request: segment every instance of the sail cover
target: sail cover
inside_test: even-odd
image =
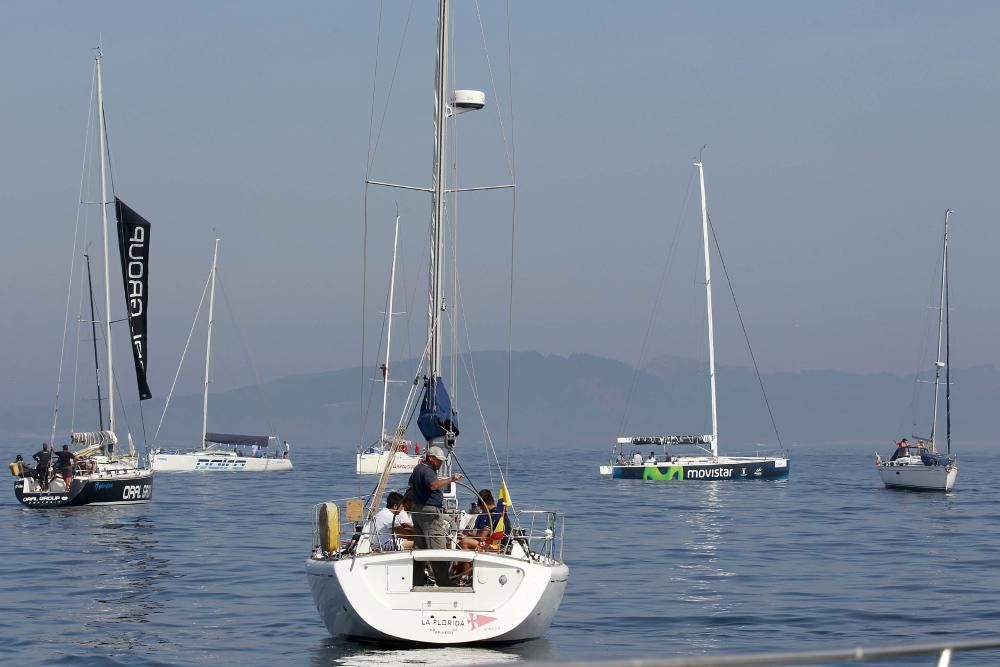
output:
[[[236,434],[214,433],[209,432],[205,434],[205,441],[218,444],[249,446],[254,446],[266,448],[270,439],[269,436],[246,435]]]
[[[122,271],[130,331],[139,396],[140,400],[150,399],[152,395],[146,379],[147,341],[147,320],[150,223],[116,197],[115,200]]]
[[[424,394],[418,421],[418,425],[421,432],[428,441],[444,437],[448,435],[457,436],[459,432],[457,414],[452,408],[449,395],[442,379],[438,378],[425,378]]]

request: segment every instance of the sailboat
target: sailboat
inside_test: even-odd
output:
[[[152,499],[153,471],[140,460],[130,433],[125,448],[119,447],[115,403],[115,391],[111,328],[111,295],[108,206],[115,207],[124,292],[139,396],[140,401],[153,397],[147,383],[145,367],[148,352],[147,329],[150,223],[115,196],[112,202],[108,196],[108,166],[102,75],[102,58],[99,50],[95,58],[101,186],[100,205],[103,235],[104,307],[103,333],[106,344],[108,422],[105,429],[102,401],[98,400],[98,431],[70,433],[68,445],[79,447],[73,452],[73,466],[63,474],[55,474],[51,464],[31,470],[20,461],[10,466],[16,477],[15,496],[25,507],[44,508],[95,504],[104,505],[144,503]],[[89,255],[86,255],[95,361],[98,375],[98,397],[100,389],[96,328]],[[51,438],[54,460],[56,447],[55,438],[57,424],[54,418]]]
[[[885,487],[950,492],[954,486],[958,471],[957,461],[951,454],[950,335],[948,266],[949,240],[949,222],[952,211],[948,208],[945,212],[944,230],[942,245],[942,269],[940,283],[940,293],[934,387],[934,398],[930,438],[916,438],[913,444],[906,437],[899,441],[893,454],[886,461],[876,452],[875,463]],[[946,453],[940,453],[937,448],[938,424],[940,390],[942,383],[941,373],[944,369],[946,432]]]
[[[248,435],[208,432],[208,391],[210,379],[212,333],[214,320],[214,303],[218,254],[220,239],[215,239],[211,270],[202,407],[202,447],[194,450],[170,450],[159,448],[151,450],[152,468],[158,472],[183,472],[206,471],[239,472],[264,472],[289,471],[293,468],[287,443],[281,448],[276,447],[276,436],[260,435]]]
[[[610,463],[599,467],[599,474],[613,478],[666,481],[706,481],[740,479],[774,479],[786,477],[789,473],[789,460],[783,456],[724,456],[719,454],[714,333],[710,241],[704,168],[701,160],[694,163],[699,175],[708,332],[709,366],[712,434],[623,436],[618,438]],[[696,454],[671,455],[666,447],[693,446],[701,452]],[[653,449],[647,458],[640,452],[647,447],[660,447],[663,451],[659,457]]]
[[[461,510],[457,456],[458,418],[442,376],[442,332],[444,297],[444,219],[446,194],[456,191],[445,184],[446,124],[455,114],[482,109],[486,98],[482,91],[457,91],[446,97],[450,43],[449,0],[438,0],[431,224],[427,345],[392,439],[391,452],[398,450],[413,414],[419,406],[417,423],[430,451],[441,463],[436,475],[444,500],[438,527],[446,533],[449,547],[387,550],[370,529],[392,472],[386,467],[366,503],[362,499],[324,503],[313,508],[314,547],[304,566],[316,607],[329,633],[354,639],[449,645],[516,642],[540,637],[548,629],[562,599],[570,571],[562,559],[562,521],[556,512],[526,510],[514,506],[501,470],[496,514],[488,514],[493,536],[472,548],[463,548],[460,532],[472,527],[478,516]],[[419,545],[429,536],[413,535]],[[433,583],[426,571],[434,570]]]
[[[388,467],[390,473],[411,473],[421,459],[419,443],[405,442],[400,448],[392,449],[393,436],[387,432],[386,425],[388,406],[388,391],[391,381],[390,370],[392,332],[392,317],[398,313],[393,312],[397,258],[397,251],[399,231],[399,218],[397,214],[395,222],[392,263],[391,264],[388,303],[388,310],[386,314],[386,348],[384,361],[380,368],[383,393],[382,402],[380,435],[377,442],[364,449],[359,449],[356,455],[356,474],[380,474]]]

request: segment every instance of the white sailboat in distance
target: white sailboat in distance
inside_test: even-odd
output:
[[[699,160],[693,164],[698,170],[700,187],[708,336],[708,346],[712,434],[626,436],[617,438],[617,448],[613,450],[611,463],[599,467],[599,474],[617,479],[628,479],[666,481],[707,481],[745,479],[774,479],[786,477],[789,473],[789,460],[783,456],[724,456],[719,454],[712,288],[711,260],[707,203],[703,162]],[[693,446],[701,450],[700,454],[670,455],[667,446]],[[642,454],[646,447],[661,447],[663,452],[657,457],[654,449],[648,458]]]
[[[208,315],[201,433],[203,445],[197,449],[152,449],[151,456],[153,470],[160,472],[271,472],[289,471],[293,468],[287,443],[279,448],[276,436],[260,435],[249,435],[208,432],[208,404],[210,377],[212,337],[214,318],[214,303],[218,254],[220,239],[215,239],[211,271]],[[163,411],[167,411],[173,391],[172,387]]]
[[[886,487],[893,488],[951,492],[956,481],[958,472],[957,460],[951,454],[950,345],[948,263],[949,241],[949,222],[952,211],[948,208],[945,212],[944,231],[942,245],[942,262],[934,387],[934,399],[930,438],[915,438],[912,444],[906,437],[897,442],[897,446],[890,458],[883,460],[879,454],[875,454],[875,465]],[[939,404],[942,368],[945,373],[944,384],[946,397],[945,404],[947,449],[945,454],[941,454],[937,448]]]

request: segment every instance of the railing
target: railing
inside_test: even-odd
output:
[[[920,656],[937,657],[936,667],[950,667],[953,655],[962,652],[1000,650],[1000,638],[889,646],[883,647],[839,649],[801,652],[779,652],[752,654],[726,654],[664,659],[638,659],[595,661],[564,661],[556,662],[528,661],[521,663],[521,667],[739,667],[821,664],[853,662],[867,662],[881,659]]]
[[[565,527],[565,518],[557,512],[514,508],[505,519],[512,522],[507,528],[507,536],[502,544],[486,551],[512,553],[514,544],[520,544],[525,555],[537,559],[562,560],[562,556]],[[378,537],[364,512],[360,515],[346,511],[349,502],[364,502],[362,497],[327,501],[337,504],[339,510],[340,548],[335,551],[323,553],[324,557],[337,557],[379,551]],[[465,515],[465,525],[459,526],[461,512],[447,513],[451,521],[452,528],[449,533],[449,545],[456,549],[461,530],[467,530],[476,515]],[[321,553],[320,510],[324,503],[312,506],[312,532],[314,553]],[[363,552],[357,550],[365,537],[370,546]]]

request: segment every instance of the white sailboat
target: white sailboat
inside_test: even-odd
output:
[[[739,479],[773,479],[785,477],[789,474],[789,460],[782,456],[723,456],[719,455],[712,289],[711,260],[707,203],[703,162],[694,162],[699,174],[705,276],[712,433],[703,435],[655,435],[619,437],[610,463],[599,467],[600,475],[621,479],[695,481]],[[701,450],[701,454],[670,455],[667,446],[693,446]],[[663,448],[659,458],[653,450],[648,458],[643,456],[640,450],[648,446]],[[628,446],[633,448],[628,454],[624,448]]]
[[[933,411],[930,438],[918,438],[911,444],[907,438],[900,439],[893,454],[886,461],[876,452],[875,464],[886,487],[908,489],[942,491],[948,492],[952,490],[957,479],[958,467],[956,459],[951,456],[950,375],[950,347],[948,263],[949,241],[949,222],[952,211],[948,208],[945,212],[944,232],[942,246],[942,265],[935,370]],[[945,404],[947,449],[944,455],[937,450],[939,403],[942,368],[945,372],[944,382],[946,397]]]
[[[314,508],[314,548],[304,566],[317,609],[330,633],[357,639],[449,645],[514,642],[540,637],[548,628],[561,602],[570,572],[561,557],[561,520],[555,512],[526,511],[512,505],[501,471],[499,501],[503,508],[496,521],[489,514],[493,537],[472,549],[460,548],[460,530],[469,528],[478,516],[462,512],[458,485],[451,471],[457,464],[458,421],[442,377],[442,322],[445,254],[444,231],[445,195],[451,191],[445,183],[446,122],[456,113],[483,108],[486,95],[477,91],[458,91],[446,97],[450,40],[448,0],[438,0],[434,141],[427,346],[417,373],[424,372],[423,382],[414,385],[393,436],[391,450],[397,450],[419,400],[418,425],[429,447],[441,447],[443,457],[438,479],[444,479],[442,520],[446,522],[450,547],[383,551],[365,526],[372,524],[391,472],[386,469],[362,510],[361,501],[341,503],[328,502]],[[425,567],[435,571],[435,585],[427,585]],[[459,569],[464,575],[453,580],[451,568]]]
[[[204,381],[203,387],[202,447],[191,450],[182,450],[158,448],[151,451],[152,467],[159,472],[191,472],[202,471],[225,472],[268,472],[289,471],[293,468],[287,444],[280,448],[276,445],[276,437],[264,435],[248,435],[208,432],[208,393],[210,378],[212,331],[214,320],[214,304],[218,251],[220,239],[215,239],[211,272],[208,315]],[[171,389],[164,411],[169,405]]]
[[[99,431],[69,433],[69,445],[83,446],[73,452],[74,463],[60,475],[54,468],[54,460],[49,460],[31,470],[21,461],[10,465],[15,475],[15,496],[27,507],[44,508],[96,504],[100,505],[144,503],[151,501],[153,472],[138,456],[131,434],[127,434],[127,447],[122,452],[117,434],[113,356],[111,329],[111,293],[108,206],[114,205],[117,218],[117,230],[130,336],[140,401],[151,398],[145,372],[145,362],[148,350],[146,336],[146,315],[148,308],[148,269],[150,224],[116,196],[110,200],[108,189],[109,171],[102,74],[102,56],[99,50],[95,58],[96,111],[99,140],[101,193],[100,203],[103,239],[104,299],[103,333],[106,347],[108,421],[106,430],[102,405],[98,399]],[[98,361],[97,340],[89,257],[85,254],[90,295],[95,365]],[[52,429],[52,458],[55,459],[59,389]],[[98,397],[100,397],[100,376],[98,367]]]
[[[394,450],[392,446],[393,436],[387,432],[386,427],[388,404],[388,390],[391,383],[390,371],[393,316],[399,313],[393,313],[399,229],[399,215],[395,220],[393,252],[390,275],[388,302],[388,310],[386,314],[386,348],[384,362],[381,367],[383,389],[380,436],[377,442],[364,449],[359,449],[356,455],[356,474],[381,474],[388,467],[390,474],[411,473],[421,459],[419,444],[414,442],[404,442],[403,446]]]

